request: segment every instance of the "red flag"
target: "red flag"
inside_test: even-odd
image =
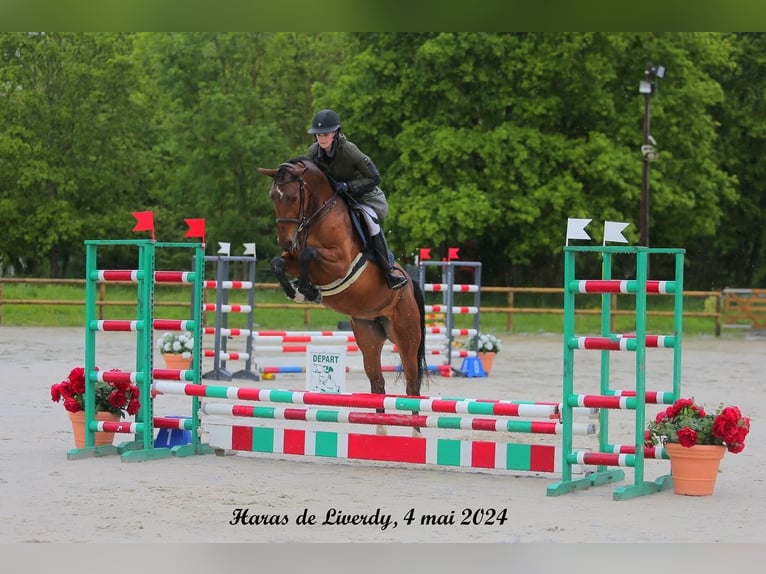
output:
[[[430,248],[420,248],[420,260],[427,260],[431,259]]]
[[[204,244],[205,234],[205,219],[184,219],[188,226],[188,230],[184,236],[185,238],[194,237],[201,237]]]
[[[155,239],[155,235],[153,213],[152,211],[144,211],[142,212],[133,212],[132,214],[137,222],[133,229],[134,232],[141,231],[151,231],[153,240]]]
[[[459,254],[458,256],[459,248],[455,247],[451,247],[449,248],[448,249],[448,261],[455,260],[459,259]]]

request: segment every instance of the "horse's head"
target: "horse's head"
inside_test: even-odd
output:
[[[269,195],[275,210],[279,245],[285,252],[298,249],[299,234],[307,228],[313,219],[321,215],[326,203],[328,191],[332,195],[332,189],[323,173],[306,158],[298,158],[281,164],[277,169],[256,168],[258,173],[273,178]]]

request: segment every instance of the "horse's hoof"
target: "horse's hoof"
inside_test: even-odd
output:
[[[304,293],[307,301],[319,304],[322,300],[322,296],[319,290],[314,289]]]

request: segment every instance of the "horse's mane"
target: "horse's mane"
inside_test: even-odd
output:
[[[317,164],[308,157],[304,155],[301,155],[288,160],[279,165],[277,174],[277,178],[280,179],[284,177],[285,173],[292,173],[292,170],[297,167],[303,167],[307,170],[312,171],[314,170],[327,178],[328,174]]]

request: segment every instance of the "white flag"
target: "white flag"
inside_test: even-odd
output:
[[[229,256],[230,254],[230,243],[228,242],[219,242],[219,249],[217,253],[222,255]]]
[[[569,218],[567,221],[566,246],[568,243],[569,239],[591,239],[590,235],[583,229],[593,220],[591,219],[587,219]]]
[[[255,249],[257,244],[253,243],[242,243],[245,248],[244,255],[251,255],[255,257],[256,253]]]
[[[628,243],[628,241],[621,233],[629,224],[629,223],[605,221],[604,234],[604,245],[607,241],[611,242]]]

